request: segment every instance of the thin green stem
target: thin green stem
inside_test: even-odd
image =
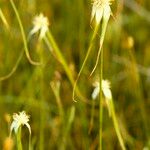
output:
[[[57,85],[57,83],[51,82],[50,85],[55,96],[56,99],[56,102],[58,106],[59,113],[62,120],[62,121],[64,121],[64,109],[63,109],[63,106],[61,101],[61,98],[60,98],[60,89],[59,89],[59,85]],[[55,85],[56,84],[56,85]]]
[[[40,113],[40,130],[39,134],[40,132],[39,143],[39,150],[43,150],[44,148],[44,111],[43,113],[44,110],[42,102],[41,102],[40,106],[41,104]]]
[[[94,118],[95,108],[95,100],[92,100],[91,116],[90,123],[88,134],[89,133],[90,134],[92,130],[94,122]]]
[[[90,74],[90,76],[93,74],[97,67],[99,61],[100,55],[104,41],[105,36],[108,23],[109,19],[108,20],[104,19],[102,23],[102,26],[100,39],[99,48],[96,60],[96,62],[92,71]]]
[[[31,134],[29,132],[29,145],[28,149],[31,150],[32,150],[31,143]]]
[[[57,58],[62,65],[66,73],[66,74],[68,77],[71,83],[72,87],[74,86],[75,81],[74,81],[72,73],[65,59],[56,43],[50,31],[48,31],[47,34],[48,39],[50,44],[48,44],[48,46],[51,52],[52,51],[54,50],[54,52]],[[86,99],[80,92],[77,86],[75,93],[76,91],[76,93],[80,99],[84,102],[88,103]],[[44,39],[47,44],[47,41],[45,37]]]
[[[113,101],[114,100],[110,100],[111,113],[114,126],[116,132],[120,145],[122,149],[122,150],[126,150],[124,142],[120,131],[117,119],[114,106]]]
[[[74,84],[74,80],[70,71],[68,70],[70,70],[65,60],[58,47],[55,41],[54,40],[52,35],[50,31],[48,32],[47,33],[48,38],[50,41],[51,45],[55,51],[56,54],[59,59],[59,60],[63,66],[65,70],[67,75],[68,75],[69,81],[70,79],[71,84]]]
[[[0,17],[2,20],[7,29],[9,29],[9,25],[0,7]]]
[[[17,135],[17,148],[18,150],[22,150],[22,146],[21,137],[21,127],[19,127],[18,131],[16,137]]]
[[[73,97],[72,95],[74,101],[75,98],[75,93],[77,85],[77,83],[81,74],[84,67],[90,54],[93,47],[94,41],[95,38],[98,32],[99,27],[99,23],[95,28],[91,39],[90,44],[88,49],[84,60],[82,64],[81,68],[79,72],[76,80],[73,88]]]
[[[100,72],[99,85],[100,85],[99,100],[99,149],[102,150],[102,136],[103,122],[103,105],[102,90],[102,86],[103,72],[103,49],[101,50],[100,61],[100,69],[99,67]]]
[[[39,76],[40,88],[41,86],[40,91],[40,107],[41,105],[40,110],[40,135],[39,146],[39,150],[43,150],[44,148],[44,139],[45,141],[44,132],[45,116],[44,101],[45,98],[44,97],[45,92],[44,87],[44,83],[45,85],[44,80],[44,71],[45,65],[43,52],[41,46],[42,45],[38,46],[40,47],[39,51],[40,61],[44,64],[37,68],[38,70],[39,68]],[[38,43],[40,44],[42,43]]]
[[[16,63],[10,72],[10,73],[7,74],[7,75],[0,77],[0,81],[5,80],[9,78],[13,75],[17,68],[20,62],[23,55],[23,49],[20,53],[20,54],[16,62]]]
[[[75,114],[75,106],[73,105],[70,109],[68,120],[64,130],[64,133],[62,139],[62,143],[60,145],[60,150],[65,150],[66,149],[67,139],[69,132],[71,129],[72,124],[74,120]]]
[[[23,40],[24,48],[26,56],[30,63],[34,65],[40,65],[41,63],[33,61],[30,56],[29,52],[26,38],[24,29],[21,21],[20,16],[16,7],[13,1],[14,0],[10,0],[10,2],[14,11],[17,18],[17,22],[18,21],[22,36]]]

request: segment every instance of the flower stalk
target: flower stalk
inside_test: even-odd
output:
[[[99,43],[99,48],[96,61],[95,65],[90,75],[91,76],[94,72],[96,69],[99,61],[100,55],[104,41],[105,36],[108,23],[108,22],[110,18],[111,12],[111,7],[110,9],[111,1],[113,0],[94,0],[93,4],[92,13],[92,17],[91,19],[93,20],[95,16],[95,21],[97,26],[98,25],[102,22],[101,33]]]
[[[20,126],[16,135],[17,139],[17,148],[18,150],[22,150],[22,146],[21,137],[21,128]]]
[[[99,149],[102,150],[102,138],[103,120],[103,100],[102,95],[103,85],[102,81],[103,77],[103,50],[102,48],[104,41],[107,25],[111,14],[111,7],[110,9],[111,1],[113,0],[93,0],[92,13],[91,17],[91,21],[93,21],[95,18],[95,22],[96,26],[101,24],[102,21],[101,33],[100,38],[99,48],[97,57],[95,65],[90,75],[91,76],[94,72],[96,69],[100,59],[99,77],[99,90],[100,88],[99,95]]]
[[[103,99],[102,94],[104,95],[105,101],[106,102],[109,115],[112,119],[115,131],[121,147],[123,149],[121,150],[126,150],[123,138],[122,137],[121,133],[117,119],[117,118],[114,106],[112,94],[110,87],[110,82],[107,80],[102,80],[102,81],[101,83],[101,79],[99,83],[97,81],[95,84],[95,88],[92,94],[93,95],[94,93],[94,96],[95,100],[99,93],[100,99],[100,116],[99,114],[100,118],[99,117],[100,121],[100,149],[102,149],[102,131],[103,123],[102,125],[103,121],[102,123],[103,115]],[[102,52],[101,55],[103,52],[102,50]],[[101,58],[100,59],[102,62]]]
[[[100,87],[99,90],[100,88],[99,97],[99,146],[100,150],[102,150],[102,138],[103,130],[102,132],[103,126],[103,102],[102,91],[103,89],[102,88],[103,84],[102,86],[103,72],[103,49],[102,49],[100,57],[100,62],[99,75],[100,73],[99,79],[99,83]]]
[[[75,81],[73,88],[73,97],[72,95],[74,102],[75,100],[75,93],[77,86],[78,81],[83,70],[83,68],[84,68],[90,54],[94,44],[94,40],[98,32],[99,26],[98,24],[94,29],[93,35],[92,35],[88,49],[86,55],[82,64],[79,72]]]

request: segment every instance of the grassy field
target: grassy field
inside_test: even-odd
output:
[[[91,21],[92,4],[91,0],[0,0],[0,150],[76,150],[95,150],[99,149],[104,150],[150,150],[150,120],[149,116],[150,110],[150,0],[114,0],[110,6],[112,13],[108,21],[98,65],[91,77],[90,74],[96,62],[97,56],[100,49],[100,40],[103,36],[103,29],[105,21],[104,16],[98,26],[98,30],[96,31],[95,19]],[[31,135],[27,124],[19,126],[18,132],[12,132],[10,136],[14,113],[17,113],[25,111],[30,117],[28,122],[31,128]],[[42,14],[49,20],[44,20],[48,27],[42,22],[43,31],[45,34],[35,32],[41,29],[35,29],[35,16]],[[93,91],[96,90],[95,85],[96,80],[98,83],[100,92],[96,98],[92,98]],[[91,51],[80,75],[78,74],[83,64],[85,57],[90,46],[91,46]],[[104,81],[108,80],[108,86],[103,86]]]

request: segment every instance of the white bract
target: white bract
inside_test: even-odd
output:
[[[33,22],[33,26],[34,24],[33,28],[30,33],[32,35],[38,32],[40,32],[40,35],[39,36],[41,40],[45,35],[48,30],[49,22],[48,23],[48,18],[46,17],[41,13],[40,15],[34,17]]]
[[[92,0],[92,5],[93,3],[91,16],[91,20],[92,22],[94,18],[96,22],[96,24],[99,24],[101,22],[102,18],[108,20],[111,14],[111,7],[110,9],[111,2],[114,0]]]
[[[105,97],[105,98],[109,100],[112,99],[112,94],[110,88],[110,82],[107,80],[102,80],[102,90]],[[95,87],[92,93],[92,99],[96,99],[96,98],[98,95],[100,91],[99,82],[95,82],[94,87],[95,85]]]
[[[98,95],[100,90],[99,85],[99,84],[100,83],[96,82],[93,84],[95,88],[94,89],[92,93],[92,99],[95,100],[96,99]]]
[[[13,121],[10,128],[11,132],[14,130],[16,134],[18,131],[19,127],[23,126],[24,125],[27,127],[31,135],[31,130],[30,126],[28,122],[29,122],[29,116],[24,112],[26,111],[24,111],[20,112],[18,113],[20,114],[14,113],[13,117]]]
[[[110,82],[107,80],[102,80],[102,90],[104,94],[105,97],[107,97],[105,98],[109,100],[112,99],[112,94],[110,88]]]

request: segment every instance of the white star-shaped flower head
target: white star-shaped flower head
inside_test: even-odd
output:
[[[102,90],[105,97],[105,98],[109,100],[112,99],[112,94],[110,88],[110,82],[107,80],[102,80]],[[100,82],[95,82],[94,85],[95,87],[92,93],[92,99],[96,99],[96,98],[98,95],[100,90],[99,83]]]
[[[29,116],[24,112],[26,111],[21,111],[23,112],[19,112],[19,114],[15,113],[13,115],[13,121],[10,128],[11,132],[14,130],[16,134],[18,131],[19,127],[23,126],[24,124],[28,129],[30,134],[31,134],[31,130],[30,126],[28,122],[29,122]]]
[[[114,0],[92,0],[92,5],[93,3],[91,16],[91,20],[92,22],[94,18],[95,20],[97,25],[100,24],[100,23],[102,19],[102,18],[108,20],[111,14],[111,7],[110,9],[111,2]]]
[[[46,17],[41,13],[40,15],[34,17],[33,22],[33,26],[34,24],[33,28],[30,33],[32,35],[38,32],[40,32],[39,38],[42,39],[45,35],[48,30],[49,22],[48,23],[48,18]]]

